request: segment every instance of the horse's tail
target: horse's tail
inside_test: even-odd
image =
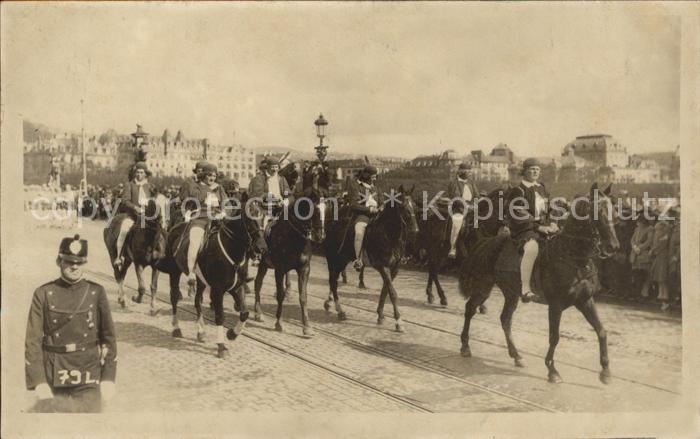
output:
[[[483,285],[485,279],[493,276],[496,263],[501,250],[507,239],[510,239],[508,235],[500,235],[493,237],[485,237],[478,240],[470,250],[469,254],[463,261],[460,269],[458,285],[460,294],[465,298],[469,298],[474,291]]]

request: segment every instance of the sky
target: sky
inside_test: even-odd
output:
[[[205,137],[218,144],[239,143],[248,146],[288,146],[311,151],[316,143],[314,121],[321,112],[329,122],[327,143],[336,151],[411,157],[453,148],[459,152],[490,148],[503,141],[519,155],[555,156],[577,135],[610,133],[632,152],[672,151],[679,142],[680,76],[680,20],[659,6],[515,3],[497,4],[417,3],[171,4],[106,3],[2,4],[2,81],[4,106],[10,104],[29,120],[71,131],[81,130],[80,100],[84,98],[85,130],[96,135],[112,127],[122,133],[133,133],[138,122],[151,134],[181,130],[187,137]]]

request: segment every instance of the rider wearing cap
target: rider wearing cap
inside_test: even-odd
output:
[[[518,250],[522,255],[520,268],[521,282],[521,297],[524,303],[539,298],[532,291],[530,281],[535,261],[539,252],[539,243],[545,237],[558,231],[557,224],[549,219],[549,194],[543,184],[538,181],[541,173],[541,163],[535,158],[528,158],[523,162],[521,174],[523,178],[520,184],[512,189],[509,193],[506,211],[512,236],[515,240]]]
[[[34,293],[28,318],[25,342],[25,376],[27,389],[34,390],[39,400],[35,410],[41,412],[100,412],[101,399],[109,399],[115,394],[116,362],[117,353],[115,331],[105,290],[102,286],[83,277],[83,266],[87,262],[88,242],[76,235],[61,240],[56,262],[60,269],[60,277],[37,288]]]
[[[223,209],[226,197],[223,187],[216,183],[217,173],[217,166],[206,161],[201,167],[200,180],[192,190],[186,202],[189,206],[193,206],[196,208],[191,211],[189,233],[189,241],[187,252],[188,284],[192,289],[196,282],[195,266],[197,257],[201,247],[204,234],[206,228],[212,219],[220,219],[224,217]]]
[[[378,196],[374,183],[376,180],[378,172],[377,168],[368,164],[359,172],[356,179],[349,179],[347,189],[349,205],[354,214],[354,228],[355,234],[354,245],[355,255],[354,268],[359,271],[363,266],[362,257],[361,257],[365,232],[370,216],[378,213]]]
[[[260,166],[262,172],[256,175],[249,183],[248,193],[251,198],[257,198],[261,199],[274,207],[281,205],[288,205],[292,201],[290,188],[286,179],[278,174],[279,168],[279,164],[276,160],[269,158],[264,158]],[[265,226],[269,218],[265,215],[264,223]]]
[[[114,262],[115,267],[120,268],[123,263],[122,250],[126,237],[138,218],[138,216],[143,214],[146,206],[155,194],[152,186],[147,179],[150,173],[145,162],[137,162],[132,168],[133,179],[125,184],[122,191],[118,209],[118,213],[122,213],[128,216],[121,222],[119,231],[116,242],[116,251],[117,257]]]
[[[472,169],[470,163],[461,163],[458,168],[457,175],[449,184],[447,194],[452,206],[452,224],[450,238],[450,249],[448,255],[449,258],[456,258],[456,244],[463,222],[464,216],[466,213],[462,207],[469,207],[473,200],[479,196],[479,191],[476,185],[472,180]],[[463,200],[455,203],[455,199]]]

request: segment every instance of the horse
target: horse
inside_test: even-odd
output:
[[[197,314],[197,342],[205,342],[205,326],[202,309],[203,295],[208,289],[215,316],[217,353],[218,358],[224,358],[229,354],[223,338],[223,325],[224,321],[223,298],[225,293],[231,294],[235,303],[235,309],[239,311],[239,319],[234,328],[227,331],[225,336],[230,340],[235,340],[242,332],[249,315],[244,296],[250,292],[247,283],[249,254],[260,250],[261,244],[259,223],[255,219],[255,215],[249,215],[247,208],[247,199],[244,195],[240,201],[240,206],[232,206],[232,199],[225,200],[224,219],[215,220],[206,233],[202,249],[198,254],[195,269],[197,279],[194,303]],[[158,268],[169,275],[170,291],[170,300],[173,312],[172,325],[172,337],[183,338],[177,314],[178,301],[183,297],[179,288],[180,278],[186,267],[186,253],[180,243],[187,229],[187,222],[174,225],[169,234],[167,248],[168,257]]]
[[[364,254],[369,264],[382,276],[383,284],[377,309],[378,317],[377,324],[383,324],[384,318],[383,309],[388,294],[394,308],[395,328],[396,332],[404,332],[397,301],[398,296],[392,282],[398,273],[399,265],[404,254],[406,244],[418,231],[415,205],[412,198],[413,189],[405,191],[402,184],[397,191],[392,190],[391,198],[385,202],[377,216],[368,224],[364,240]],[[328,266],[330,291],[328,299],[324,303],[324,309],[328,312],[334,302],[339,321],[347,320],[346,314],[342,309],[338,293],[338,277],[350,261],[355,259],[353,245],[354,233],[350,221],[350,215],[341,215],[342,220],[328,222],[326,237],[323,246]]]
[[[138,285],[138,294],[130,299],[137,303],[141,303],[146,289],[143,273],[145,267],[150,266],[152,271],[150,287],[151,294],[150,313],[153,317],[158,313],[155,304],[157,291],[158,271],[155,267],[158,261],[165,256],[166,236],[165,230],[162,226],[162,213],[151,199],[145,209],[144,216],[136,221],[134,226],[127,235],[122,250],[122,254],[124,261],[120,268],[114,267],[114,263],[117,258],[116,241],[121,223],[128,216],[124,214],[119,214],[113,217],[103,231],[103,239],[107,248],[113,268],[115,280],[118,284],[118,297],[117,301],[123,309],[127,308],[123,284],[129,265],[134,264]]]
[[[449,238],[451,227],[451,219],[445,218],[447,211],[446,206],[441,206],[437,213],[431,214],[427,207],[423,211],[418,222],[420,230],[416,244],[418,248],[425,251],[425,258],[428,270],[428,278],[426,287],[427,303],[434,304],[434,296],[432,291],[433,283],[437,290],[441,306],[447,306],[448,302],[439,279],[439,272],[450,265],[448,255],[450,247]],[[478,229],[470,227],[469,223],[474,221],[474,212],[466,212],[464,222],[456,243],[457,253],[456,261],[457,265],[470,251],[466,240],[472,238],[471,233],[477,231],[483,236],[495,236],[501,224],[497,220],[497,215],[490,211],[488,216],[484,216],[489,208],[488,201],[481,196],[476,206],[480,223]],[[505,192],[503,188],[498,188],[485,196],[491,201],[490,205],[493,206],[496,201],[503,198]],[[480,308],[481,312],[485,308]]]
[[[263,321],[260,294],[263,281],[268,269],[273,268],[275,273],[277,306],[275,328],[278,332],[284,332],[281,320],[284,300],[288,293],[288,289],[284,284],[286,274],[292,270],[296,271],[298,280],[299,300],[303,327],[302,331],[305,338],[312,338],[314,334],[309,322],[307,307],[307,287],[310,271],[310,264],[314,243],[322,242],[325,236],[324,224],[325,220],[326,198],[329,178],[323,165],[313,164],[305,167],[302,173],[301,193],[303,197],[296,200],[294,206],[288,206],[269,227],[269,234],[266,238],[267,251],[260,260],[254,286],[255,294],[255,321]]]
[[[608,216],[612,205],[609,197],[611,186],[601,191],[594,182],[587,197],[577,197],[572,204],[570,213],[564,221],[561,231],[541,244],[539,254],[533,272],[533,282],[537,290],[543,292],[548,304],[549,336],[549,349],[545,358],[549,383],[559,383],[563,381],[554,364],[554,352],[559,340],[559,329],[562,312],[573,305],[581,312],[595,331],[599,341],[600,361],[602,368],[598,378],[606,385],[611,379],[607,349],[607,334],[598,316],[593,296],[600,288],[597,273],[592,262],[596,256],[609,258],[619,247],[612,221]],[[494,283],[503,291],[505,303],[500,317],[510,356],[518,367],[524,367],[524,363],[513,341],[511,331],[512,316],[518,304],[521,289],[519,271],[519,261],[515,246],[508,234],[503,233],[493,237],[480,239],[462,265],[459,281],[459,288],[462,295],[466,297],[464,326],[461,336],[461,356],[471,357],[469,342],[470,322],[478,306],[488,298]]]

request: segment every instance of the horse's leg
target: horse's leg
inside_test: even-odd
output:
[[[179,326],[179,321],[177,315],[177,304],[181,298],[181,294],[179,289],[180,273],[178,270],[174,270],[169,274],[170,294],[170,298],[172,307],[172,311],[173,315],[172,322],[173,329],[172,334],[173,337],[182,338],[182,332]]]
[[[291,300],[291,293],[290,295],[291,287],[291,282],[289,273],[290,272],[286,273],[284,278],[285,284],[285,297],[287,301]]]
[[[249,312],[246,304],[245,297],[249,292],[249,288],[246,283],[244,283],[233,292],[234,300],[238,305],[239,309],[239,320],[233,329],[229,329],[226,335],[229,340],[235,340],[243,331],[247,320],[249,316]]]
[[[283,303],[286,295],[284,287],[285,273],[278,269],[275,269],[276,292],[277,306],[275,328],[278,331],[282,333],[283,329],[281,322],[282,311],[283,307]]]
[[[381,326],[384,322],[384,314],[383,314],[386,298],[388,294],[387,283],[383,281],[383,284],[378,303],[377,311],[378,317],[377,324]]]
[[[335,308],[337,313],[338,319],[342,321],[347,319],[346,313],[343,310],[339,300],[338,289],[338,278],[340,273],[337,271],[329,269],[329,284],[330,288],[329,299],[324,302],[324,308],[329,311],[331,302],[335,302]]]
[[[397,332],[403,332],[402,323],[400,313],[398,307],[398,296],[396,291],[393,285],[392,281],[396,274],[398,270],[395,268],[391,269],[387,267],[383,267],[380,271],[380,274],[386,286],[388,294],[393,306],[394,312],[395,324],[395,328]]]
[[[224,292],[217,288],[208,287],[210,290],[211,298],[215,315],[216,334],[217,354],[218,358],[222,359],[227,357],[228,353],[224,340],[224,334],[223,327],[224,319],[223,300]]]
[[[303,335],[308,338],[313,337],[314,333],[310,325],[309,321],[307,305],[307,287],[310,270],[310,262],[309,262],[297,270],[299,298],[303,328]]]
[[[342,278],[342,280],[343,284],[347,284],[347,275],[346,270],[342,270],[340,274],[341,274]]]
[[[467,299],[465,306],[464,320],[463,329],[460,337],[461,339],[461,347],[460,352],[463,357],[470,357],[472,356],[469,344],[469,338],[470,324],[473,317],[476,313],[478,308],[478,305],[481,301],[481,291],[477,292]]]
[[[563,381],[560,375],[554,365],[554,352],[559,340],[559,330],[562,311],[558,304],[549,304],[548,308],[549,326],[549,347],[545,361],[545,363],[548,369],[548,379],[550,383],[560,383]]]
[[[151,283],[150,288],[151,292],[150,313],[152,317],[158,314],[158,310],[156,307],[157,292],[158,284],[159,272],[155,267],[151,266]]]
[[[432,263],[428,268],[428,277],[427,281],[426,290],[427,300],[428,304],[433,304],[434,302],[434,297],[432,291],[433,282],[434,278],[434,273]]]
[[[262,284],[268,268],[264,261],[260,261],[259,265],[258,265],[256,277],[254,283],[255,300],[254,309],[254,320],[258,322],[263,322],[264,320],[261,304],[260,292],[262,287]]]
[[[145,282],[143,278],[144,266],[140,265],[141,264],[134,263],[135,272],[137,280],[138,286],[138,293],[136,296],[132,296],[132,301],[140,304],[145,293]]]
[[[519,299],[519,294],[515,291],[503,288],[504,299],[504,304],[502,312],[500,316],[501,323],[507,343],[509,356],[514,359],[515,366],[520,367],[525,367],[524,362],[517,349],[513,341],[511,328],[514,313],[517,308]],[[478,308],[481,308],[481,303]]]
[[[115,275],[118,285],[118,302],[124,310],[128,305],[125,296],[124,288],[124,284],[126,276],[128,269],[131,264],[131,262],[127,257],[124,261],[121,267],[117,270]]]
[[[197,279],[196,284],[195,303],[195,307],[197,314],[197,342],[205,342],[205,326],[202,305],[205,290],[209,289],[210,287],[204,284],[201,280]]]
[[[436,288],[438,294],[440,298],[440,302],[441,306],[446,307],[448,304],[444,291],[444,290],[441,285],[439,279],[439,272],[436,268],[434,275],[434,281]]]
[[[599,375],[600,381],[605,384],[609,384],[611,377],[609,366],[609,362],[607,350],[607,333],[602,324],[599,318],[595,304],[592,298],[590,298],[582,303],[576,304],[577,309],[583,314],[586,319],[596,332],[599,342],[600,358],[600,362],[602,369]]]
[[[364,265],[360,270],[359,274],[359,278],[358,287],[360,289],[367,289],[367,288],[364,282]]]

